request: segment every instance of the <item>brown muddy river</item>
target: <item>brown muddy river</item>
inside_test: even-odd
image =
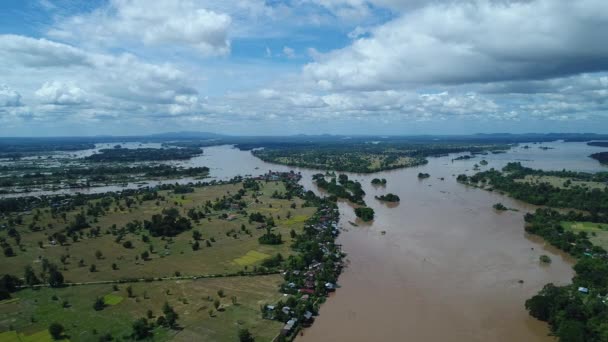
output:
[[[572,276],[572,260],[535,238],[526,235],[523,229],[523,214],[534,208],[501,195],[461,185],[454,178],[460,173],[473,173],[473,165],[485,158],[490,164],[480,169],[499,168],[509,161],[520,161],[526,166],[549,169],[568,169],[593,172],[608,169],[586,156],[601,149],[587,146],[582,143],[557,143],[543,144],[556,149],[540,150],[536,144],[527,149],[517,147],[504,154],[479,156],[467,161],[451,161],[455,156],[430,158],[427,165],[415,168],[396,170],[369,175],[349,175],[362,183],[367,194],[365,200],[376,211],[376,220],[370,224],[349,225],[348,221],[355,221],[353,210],[347,203],[340,203],[343,232],[338,239],[347,255],[348,266],[339,279],[340,288],[321,308],[320,315],[313,326],[305,330],[299,341],[550,341],[547,325],[530,317],[524,309],[524,302],[547,283],[567,284]],[[247,152],[239,151],[228,146],[205,148],[204,155],[180,164],[211,167],[211,177],[226,179],[237,175],[260,174],[270,170],[288,170],[292,168],[262,162]],[[398,205],[390,208],[373,197],[388,192],[396,193],[402,199]],[[294,169],[303,173],[303,185],[309,189],[316,189],[310,180],[314,170]],[[520,211],[495,212],[491,206],[498,202]],[[387,187],[373,187],[369,182],[375,177],[388,179]],[[553,261],[549,266],[540,265],[540,254],[548,254]],[[428,172],[432,177],[418,181],[417,172]],[[96,188],[88,191],[104,191]]]

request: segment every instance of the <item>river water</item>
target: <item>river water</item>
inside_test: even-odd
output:
[[[347,255],[348,266],[339,279],[340,289],[321,307],[320,315],[314,325],[304,331],[300,341],[549,341],[547,325],[530,317],[524,309],[524,302],[547,283],[565,284],[571,280],[573,260],[523,231],[523,215],[534,207],[494,193],[458,184],[455,178],[460,173],[473,173],[474,164],[485,158],[489,164],[480,169],[500,168],[510,161],[521,161],[525,166],[557,170],[566,169],[592,172],[608,170],[587,155],[605,149],[574,143],[555,142],[514,148],[503,154],[491,154],[461,161],[452,161],[457,155],[430,159],[427,165],[378,173],[370,175],[348,174],[361,182],[367,194],[365,200],[376,212],[376,220],[369,224],[356,221],[352,207],[346,202],[339,202],[343,232],[338,239]],[[303,174],[303,186],[318,192],[311,180],[314,170],[293,168],[265,163],[246,152],[226,146],[204,148],[204,155],[177,164],[185,166],[207,166],[211,168],[210,176],[217,179],[228,179],[237,175],[260,174],[270,170],[284,171],[292,169]],[[398,205],[387,206],[373,197],[388,192],[396,193],[402,200]],[[497,201],[520,211],[497,212],[491,208]],[[375,177],[388,179],[386,187],[374,187],[369,182]],[[542,254],[548,254],[553,261],[549,266],[541,265],[538,258]],[[416,177],[419,172],[429,173],[431,177],[422,181]],[[115,190],[109,187],[87,189],[91,192]],[[538,146],[545,146],[553,149],[543,150]],[[350,225],[348,221],[357,222],[358,226]]]

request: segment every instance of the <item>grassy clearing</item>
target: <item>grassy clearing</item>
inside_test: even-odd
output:
[[[559,188],[567,188],[568,186],[565,185],[566,182],[571,181],[569,187],[573,187],[576,186],[585,187],[589,189],[600,189],[602,190],[606,188],[606,184],[601,182],[583,181],[575,180],[571,178],[552,176],[543,176],[527,175],[522,179],[516,179],[515,182],[538,183],[548,183],[553,186]]]
[[[48,331],[45,330],[29,335],[22,334],[15,331],[11,331],[0,333],[0,342],[49,342],[54,341]],[[64,342],[69,342],[69,339],[63,339]]]
[[[108,305],[112,306],[120,304],[123,301],[124,297],[122,296],[117,295],[113,294],[108,294],[103,297],[103,299],[105,304]]]
[[[234,262],[241,266],[245,266],[252,265],[270,257],[270,255],[251,250],[252,251],[249,251],[243,256],[239,258],[234,259]]]
[[[247,327],[256,337],[256,341],[270,341],[278,332],[281,326],[279,322],[263,320],[259,312],[259,307],[265,303],[276,302],[282,295],[276,290],[282,279],[278,275],[266,276],[189,280],[131,284],[134,297],[128,298],[126,291],[127,285],[119,285],[118,291],[113,291],[111,285],[92,285],[54,289],[24,290],[19,293],[21,301],[0,306],[0,330],[18,330],[20,335],[27,335],[45,330],[51,322],[58,322],[64,326],[71,341],[95,341],[101,333],[110,333],[115,337],[123,337],[131,333],[131,324],[135,319],[146,316],[148,310],[152,310],[155,319],[160,314],[166,300],[180,316],[179,323],[183,330],[177,331],[157,328],[152,340],[157,341],[171,340],[194,341],[234,341],[239,327]],[[101,311],[95,311],[92,305],[96,297],[102,297],[124,298],[120,305],[108,306]],[[0,342],[13,341],[7,338],[15,335],[9,331],[5,340],[0,334]],[[215,310],[213,301],[220,300],[220,310]],[[66,300],[70,305],[66,308],[61,304]],[[218,296],[218,290],[223,290],[223,298]],[[236,297],[236,304],[232,300],[232,296]],[[213,314],[209,316],[209,310],[213,310]],[[55,301],[53,295],[58,296]]]
[[[292,229],[298,232],[303,229],[304,221],[314,212],[314,208],[301,208],[302,200],[296,198],[291,201],[271,198],[273,191],[284,192],[284,184],[271,182],[263,184],[257,204],[249,193],[244,198],[248,205],[246,213],[258,212],[275,217],[277,224],[275,231],[281,233],[286,243],[277,246],[259,245],[258,238],[266,232],[262,229],[256,229],[257,223],[249,223],[246,216],[230,210],[214,212],[206,219],[194,224],[194,229],[202,233],[201,248],[195,252],[192,248],[192,232],[186,232],[172,238],[155,238],[146,233],[128,234],[123,241],[130,240],[134,248],[128,249],[120,243],[115,242],[116,236],[107,233],[112,225],[121,227],[134,220],[146,220],[164,208],[177,207],[184,216],[191,209],[230,193],[235,194],[242,185],[226,185],[197,188],[193,194],[177,195],[164,191],[167,201],[156,205],[154,200],[120,210],[115,205],[111,212],[98,218],[92,226],[101,228],[102,235],[94,238],[84,237],[76,243],[70,241],[63,246],[51,245],[48,240],[49,236],[64,229],[78,211],[70,212],[65,223],[61,218],[54,219],[42,209],[38,225],[54,227],[33,233],[27,227],[32,220],[33,213],[24,217],[24,224],[17,226],[22,238],[23,250],[13,247],[17,255],[10,258],[0,255],[1,273],[22,275],[26,265],[32,265],[38,273],[43,257],[60,266],[67,282],[79,282],[167,276],[179,272],[183,275],[196,275],[238,272],[257,263],[239,264],[233,261],[251,250],[270,255],[281,253],[285,256],[292,254],[290,234]],[[148,260],[142,260],[140,254],[149,249],[151,244],[153,249]],[[221,214],[236,215],[236,219],[230,220],[219,218]],[[242,224],[252,233],[251,237],[240,229]],[[62,255],[69,255],[64,265],[60,260]],[[143,235],[149,236],[150,243],[142,242]],[[12,244],[12,239],[6,236],[6,230],[0,233]],[[96,272],[90,272],[91,263],[96,266]],[[94,255],[99,250],[103,255],[100,259]],[[207,248],[206,240],[216,240]],[[38,246],[39,240],[43,242],[43,249]],[[116,264],[118,269],[112,270],[112,264]],[[292,203],[296,203],[296,209],[291,208]],[[288,212],[292,217],[287,220]]]
[[[587,233],[591,242],[595,245],[600,246],[605,249],[608,249],[608,224],[597,223],[589,222],[577,222],[565,221],[561,223],[564,229],[570,230],[576,233],[583,231]]]

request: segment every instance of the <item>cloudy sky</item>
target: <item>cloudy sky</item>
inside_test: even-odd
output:
[[[0,5],[0,136],[135,134],[188,130],[233,134],[396,134],[502,132],[608,132],[608,0],[593,0],[255,0],[1,0]]]

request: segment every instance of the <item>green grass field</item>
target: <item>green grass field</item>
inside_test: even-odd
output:
[[[112,306],[120,304],[123,301],[124,297],[118,295],[112,294],[106,294],[108,295],[104,295],[103,299],[105,304],[108,305]]]
[[[605,249],[608,249],[608,224],[597,223],[589,222],[576,222],[566,221],[561,223],[565,230],[566,229],[570,230],[574,232],[579,232],[583,231],[587,233],[591,242],[595,245],[601,246]]]
[[[92,226],[102,228],[100,237],[89,237],[86,228],[83,237],[76,242],[70,240],[63,246],[50,244],[48,237],[64,230],[81,208],[69,212],[65,221],[60,217],[53,218],[47,208],[23,216],[23,223],[15,227],[21,235],[21,250],[3,229],[0,234],[11,244],[17,255],[13,257],[0,256],[0,272],[22,276],[26,266],[30,264],[38,275],[41,271],[41,259],[45,258],[59,266],[67,282],[110,281],[131,278],[162,277],[173,276],[178,271],[182,276],[233,273],[254,268],[267,258],[281,252],[285,258],[292,253],[290,230],[301,231],[306,220],[317,210],[311,207],[302,208],[302,200],[297,198],[291,200],[270,198],[275,191],[284,192],[286,187],[280,182],[261,182],[262,187],[257,195],[257,204],[250,191],[242,198],[248,204],[245,215],[232,210],[214,211],[198,223],[193,222],[194,228],[202,233],[201,248],[194,251],[192,232],[188,231],[171,238],[152,237],[145,231],[127,234],[123,240],[132,241],[133,249],[124,248],[109,231],[112,224],[121,227],[134,220],[147,220],[165,208],[176,207],[184,217],[190,208],[202,208],[203,203],[235,193],[242,188],[242,184],[222,185],[197,188],[194,193],[176,195],[168,191],[161,192],[167,201],[145,201],[127,208],[122,200],[119,205],[113,203],[109,212],[95,219],[89,218]],[[280,330],[282,323],[262,319],[258,308],[264,303],[275,302],[282,296],[277,289],[283,278],[277,276],[263,276],[131,283],[135,297],[128,297],[125,284],[120,284],[117,292],[112,285],[87,285],[58,288],[25,289],[13,294],[16,299],[0,302],[0,341],[47,341],[49,325],[55,321],[64,325],[70,341],[97,341],[101,334],[109,333],[116,338],[124,338],[131,333],[132,322],[152,309],[156,320],[165,301],[169,302],[180,316],[178,322],[183,329],[176,331],[158,327],[154,332],[153,341],[234,341],[239,327],[247,327],[258,341],[271,341]],[[274,230],[283,236],[284,243],[280,245],[260,245],[258,239],[266,230],[255,228],[260,224],[247,222],[250,212],[260,212],[265,215],[272,215],[277,225]],[[100,297],[104,299],[106,306],[101,312],[93,309],[94,300]],[[32,231],[28,228],[35,216],[39,216],[35,224],[46,228],[40,231]],[[154,250],[145,262],[139,255],[149,249],[151,245]],[[236,215],[235,219],[229,220],[221,218],[221,214]],[[221,301],[220,311],[214,309],[214,299]],[[150,243],[143,242],[143,234],[150,236]],[[221,288],[226,295],[219,299],[217,293]],[[92,264],[96,266],[96,272],[89,271]],[[251,236],[241,229],[242,224]],[[66,256],[64,264],[61,260],[62,255]],[[101,252],[101,257],[96,256],[96,251]],[[0,218],[0,224],[7,223]],[[234,295],[236,303],[231,302]]]
[[[574,180],[570,178],[553,176],[542,176],[528,175],[523,179],[517,179],[516,182],[539,183],[548,183],[553,186],[559,188],[565,188],[564,183],[569,180],[571,181],[570,187],[578,186],[585,187],[589,189],[600,189],[602,190],[606,188],[606,184],[599,182],[582,181]]]

